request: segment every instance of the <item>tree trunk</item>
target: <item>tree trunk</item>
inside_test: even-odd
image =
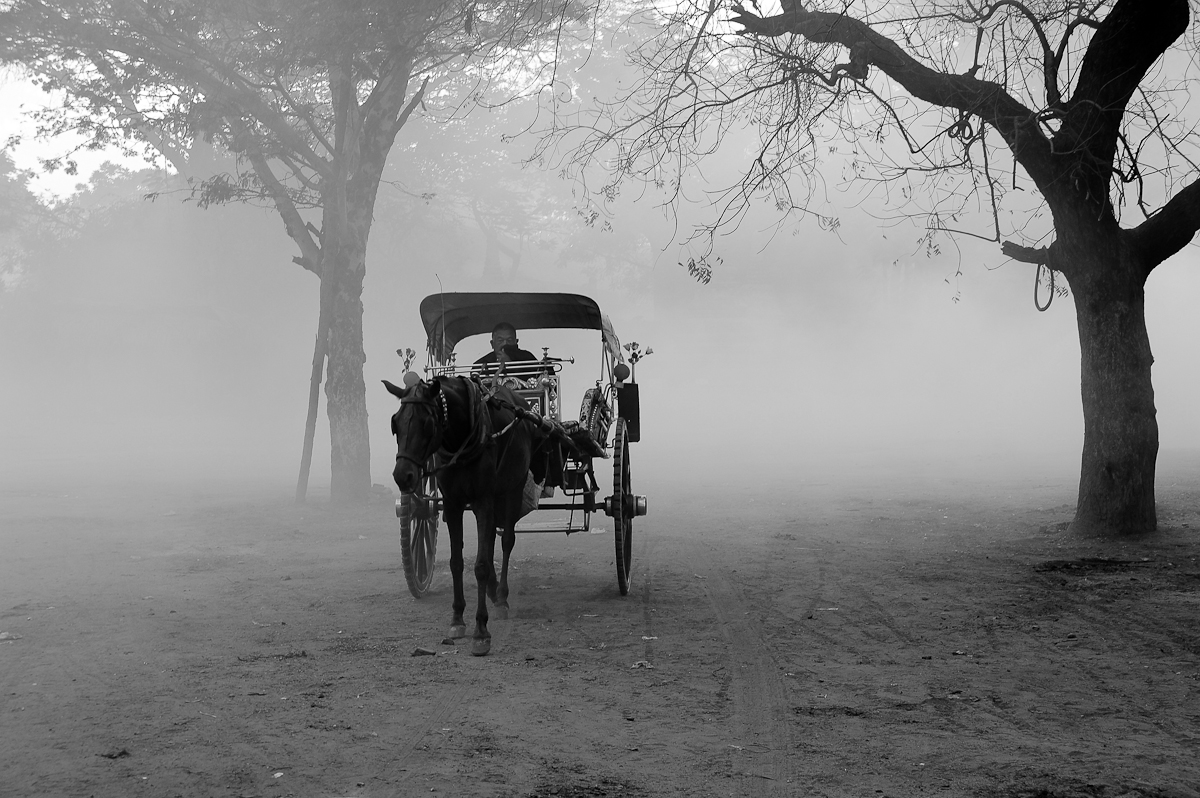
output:
[[[295,502],[302,505],[306,500],[307,489],[309,480],[319,398],[327,347],[328,333],[327,329],[328,309],[327,292],[323,283],[320,292],[320,308],[317,332],[315,337],[313,361],[310,376],[310,389],[300,470],[298,475]]]
[[[327,341],[327,364],[326,395],[331,444],[331,501],[338,503],[366,502],[369,498],[371,485],[369,435],[363,372],[366,358],[363,343],[363,314],[362,293],[365,274],[365,253],[370,224],[370,208],[340,207],[327,208],[325,213],[322,281],[331,280],[333,284],[321,287],[329,292],[329,331]]]
[[[1125,247],[1092,246],[1092,267],[1081,276],[1071,277],[1081,351],[1081,390],[1085,429],[1077,510],[1070,531],[1088,536],[1130,536],[1156,530],[1154,479],[1159,440],[1151,377],[1152,358],[1144,312],[1144,273]]]

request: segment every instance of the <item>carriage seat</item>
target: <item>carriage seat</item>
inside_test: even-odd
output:
[[[511,373],[496,375],[485,375],[481,377],[482,383],[489,388],[499,384],[507,387],[528,403],[530,411],[557,422],[561,420],[559,405],[559,380],[557,375],[552,373],[539,372],[534,374]]]

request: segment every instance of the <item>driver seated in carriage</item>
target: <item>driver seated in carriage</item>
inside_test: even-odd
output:
[[[492,350],[474,362],[473,372],[477,371],[487,375],[501,372],[518,376],[526,376],[538,373],[541,369],[541,365],[534,365],[539,359],[533,354],[520,348],[515,326],[507,322],[500,322],[492,330],[490,342]],[[507,363],[518,363],[522,365],[507,368]]]

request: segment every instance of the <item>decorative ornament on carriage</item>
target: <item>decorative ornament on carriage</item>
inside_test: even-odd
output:
[[[410,369],[417,355],[416,351],[410,348],[396,349],[397,355],[402,358],[405,372],[402,379],[402,384],[406,389],[410,389],[421,381],[421,377]]]
[[[415,359],[417,354],[412,348],[396,349],[397,355],[404,359],[404,370],[407,372],[411,370],[411,365]]]
[[[636,379],[636,367],[638,362],[643,358],[653,354],[653,349],[648,346],[642,351],[639,342],[631,342],[624,345],[624,349],[630,353],[628,359],[631,364],[631,371],[629,377],[632,381]],[[625,380],[618,380],[623,382]]]

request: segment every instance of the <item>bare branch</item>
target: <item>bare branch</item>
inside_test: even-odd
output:
[[[423,79],[421,85],[406,105],[399,114],[393,127],[393,135],[399,132],[407,122],[414,110],[421,102],[430,80],[428,76]]]
[[[318,276],[322,275],[322,249],[311,233],[308,225],[304,222],[286,189],[275,176],[266,159],[261,153],[251,153],[247,156],[257,176],[269,193],[284,223],[288,234],[297,244],[301,251],[301,256],[294,259],[299,265]]]
[[[1004,255],[1014,260],[1027,263],[1046,265],[1049,260],[1049,247],[1029,247],[1010,241],[1002,241],[1001,250]]]
[[[1128,232],[1127,236],[1142,257],[1147,273],[1188,244],[1200,229],[1200,180],[1196,180],[1174,195],[1159,212]]]
[[[957,109],[985,120],[999,132],[1022,165],[1036,180],[1052,178],[1050,143],[1038,127],[1036,114],[1012,96],[999,84],[970,76],[946,73],[928,67],[907,53],[893,41],[859,20],[839,14],[798,10],[785,14],[764,18],[752,14],[739,4],[735,4],[732,22],[742,25],[746,34],[771,37],[797,34],[812,42],[840,44],[851,51],[851,63],[859,67],[876,66],[915,97],[936,106]]]

